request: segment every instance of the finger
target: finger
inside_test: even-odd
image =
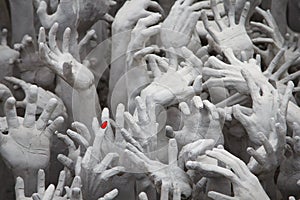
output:
[[[159,53],[160,51],[159,47],[156,45],[151,45],[153,46],[149,46],[142,49],[136,52],[133,57],[137,60],[142,59],[146,56],[150,54]]]
[[[136,156],[141,160],[146,161],[146,162],[149,161],[149,158],[137,148],[131,144],[129,143],[127,143],[126,146],[126,148],[132,152]]]
[[[241,14],[239,24],[242,25],[246,25],[246,20],[248,16],[250,8],[250,3],[248,2],[246,2],[244,6],[243,10]]]
[[[52,200],[54,194],[55,188],[56,187],[52,184],[50,184],[46,190],[43,197],[43,200]]]
[[[33,194],[32,195],[32,199],[35,200],[42,200],[41,196],[39,194],[35,193]]]
[[[236,105],[232,107],[233,111],[233,114],[235,118],[236,119],[245,127],[247,127],[249,123],[249,117],[243,113],[242,114],[242,109],[241,111],[242,107],[240,105]]]
[[[113,141],[114,139],[114,134],[111,127],[110,122],[109,110],[106,106],[102,111],[101,120],[102,121],[101,128],[102,130],[103,128],[105,136],[109,141]]]
[[[228,1],[229,5],[228,17],[230,26],[234,26],[235,24],[235,0],[230,0]]]
[[[38,89],[36,85],[32,85],[29,89],[28,100],[25,111],[24,122],[23,120],[23,125],[28,128],[33,127],[35,124],[36,112],[37,106],[36,102],[37,104]]]
[[[264,24],[257,22],[255,22],[251,21],[250,24],[258,28],[264,33],[269,36],[271,36],[274,30],[268,26]]]
[[[179,108],[181,111],[185,116],[189,116],[191,113],[191,112],[189,108],[189,107],[186,102],[182,102],[179,104]]]
[[[64,122],[64,118],[60,116],[61,117],[58,117],[47,127],[45,132],[46,136],[50,138],[55,132],[56,131],[61,127]]]
[[[71,159],[66,156],[62,154],[59,154],[57,157],[58,161],[64,166],[68,168],[70,171],[74,171],[74,163]]]
[[[121,133],[126,142],[130,143],[131,144],[136,147],[139,151],[143,152],[143,148],[142,147],[139,143],[140,142],[136,141],[126,129],[122,128],[121,131]]]
[[[5,81],[6,79],[7,81],[19,86],[24,90],[24,92],[28,90],[30,86],[30,84],[25,82],[25,81],[22,80],[14,77],[5,77]]]
[[[160,200],[168,200],[169,198],[169,187],[170,187],[168,183],[166,181],[162,181],[161,189]]]
[[[7,46],[7,36],[8,30],[5,28],[3,28],[1,34],[1,45],[6,46]]]
[[[208,197],[209,197],[215,200],[236,200],[235,198],[227,195],[222,194],[217,192],[211,191],[208,192]]]
[[[108,153],[103,159],[100,163],[95,166],[93,171],[95,172],[93,173],[101,173],[106,170],[109,166],[112,166],[112,164],[117,162],[119,158],[119,155],[116,153]]]
[[[115,142],[121,143],[120,142],[124,141],[124,139],[122,135],[121,134],[121,129],[124,128],[124,118],[125,106],[121,103],[119,104],[118,105],[116,111],[116,125],[117,125],[115,133]]]
[[[213,120],[219,120],[219,114],[217,110],[216,106],[207,100],[204,100],[203,102],[204,106],[208,109],[209,112],[211,117],[212,117]]]
[[[60,54],[60,50],[58,48],[56,40],[56,36],[58,29],[59,24],[58,23],[54,23],[50,29],[49,34],[49,46],[52,51],[57,54]]]
[[[235,55],[232,49],[230,48],[228,48],[224,50],[224,54],[231,64],[236,65],[240,65],[242,64],[241,61],[239,61]]]
[[[82,123],[75,121],[77,122],[73,122],[72,124],[72,128],[76,129],[76,132],[83,136],[88,142],[91,140],[91,136],[89,131],[87,127]]]
[[[277,67],[282,57],[284,56],[285,50],[286,49],[282,48],[280,50],[272,60],[267,69],[265,72],[268,78],[271,74],[272,74],[274,69],[276,68],[274,67]]]
[[[294,86],[293,82],[291,81],[289,81],[286,88],[285,92],[282,98],[281,106],[280,107],[280,111],[281,115],[286,116],[288,107],[288,104],[291,98],[292,98],[292,94]]]
[[[207,30],[211,37],[215,40],[217,38],[216,33],[216,32],[209,21],[208,22],[208,18],[204,10],[203,12],[202,10],[201,14],[201,18],[204,24],[205,29]]]
[[[155,77],[159,77],[161,76],[161,72],[159,68],[155,58],[154,58],[151,54],[146,57],[146,58],[148,61],[148,63],[152,72],[154,76]]]
[[[161,16],[162,15],[158,13],[154,13],[144,18],[139,19],[137,23],[136,28],[139,28],[150,27],[157,23],[158,23],[159,19],[160,21]]]
[[[139,197],[139,200],[148,200],[148,198],[145,192],[141,192],[138,197]]]
[[[274,150],[272,145],[267,138],[263,133],[259,132],[260,133],[257,133],[264,147],[264,150],[265,148],[267,154],[270,155],[274,153]]]
[[[274,44],[274,40],[271,38],[264,38],[260,37],[258,38],[253,38],[252,41],[254,44],[267,43]]]
[[[265,160],[262,155],[261,155],[251,147],[248,147],[247,149],[247,153],[254,158],[257,162],[258,163],[263,166],[265,162]]]
[[[51,117],[51,116],[58,104],[58,103],[57,99],[53,98],[51,98],[47,104],[45,108],[39,118],[36,123],[36,126],[38,130],[44,130],[48,123]]]
[[[202,109],[203,107],[203,102],[200,96],[196,96],[192,98],[192,101],[196,109]]]
[[[46,37],[45,28],[44,27],[40,27],[39,32],[38,40],[38,44],[43,43],[47,42],[46,41]]]
[[[106,194],[101,198],[98,200],[111,200],[118,196],[118,189],[115,189]]]
[[[140,96],[138,96],[135,98],[136,102],[137,112],[140,125],[141,124],[147,124],[149,121],[149,119],[146,106],[145,103]]]
[[[16,111],[16,109],[15,105],[16,101],[14,97],[10,97],[6,100],[5,105],[5,109],[7,124],[9,128],[17,128],[19,127],[19,123]]]
[[[216,174],[221,175],[227,178],[233,182],[233,183],[237,183],[238,182],[238,178],[237,177],[233,172],[229,170],[215,165],[207,164],[203,164],[198,162],[192,161],[188,161],[186,164],[186,166],[188,169],[195,170],[202,172],[210,172]]]
[[[106,171],[102,172],[101,177],[102,180],[107,180],[117,175],[122,174],[125,170],[125,168],[121,166],[116,166],[118,167],[114,167],[108,170],[104,170]]]
[[[39,43],[39,55],[41,59],[46,61],[49,65],[48,67],[53,70],[60,75],[62,75],[61,68],[60,70],[57,66],[57,62],[52,59],[50,59],[56,57],[53,52],[49,49],[47,45],[43,43]],[[48,57],[51,56],[51,57],[52,58]]]
[[[24,189],[24,181],[21,177],[17,177],[16,180],[15,188],[16,200],[24,200],[25,196]]]
[[[89,147],[89,144],[87,140],[82,136],[74,131],[73,131],[69,129],[67,131],[67,135],[71,138],[81,146],[81,148],[84,148],[85,149]]]
[[[216,0],[211,0],[210,2],[212,11],[213,11],[214,16],[214,20],[215,20],[220,30],[220,31],[224,30],[225,26],[226,27],[222,20],[218,9]]]
[[[38,172],[37,188],[37,191],[40,196],[44,196],[45,190],[45,174],[44,170],[40,169]]]
[[[58,197],[62,195],[65,183],[65,181],[66,175],[64,170],[62,170],[59,175],[59,177],[57,187],[56,187],[54,196]]]
[[[82,38],[78,45],[79,50],[83,50],[82,49],[86,44],[88,44],[89,41],[93,38],[97,39],[95,38],[97,38],[96,31],[92,29],[93,30],[89,30],[83,38],[83,40]]]
[[[135,134],[143,134],[141,129],[139,125],[135,122],[135,120],[132,115],[128,112],[124,112],[124,117],[126,122],[129,126],[130,128],[134,133]]]
[[[71,30],[69,27],[65,29],[63,36],[62,51],[63,53],[67,53],[69,52],[70,40],[71,34]]]
[[[168,161],[169,165],[173,165],[176,166],[179,164],[177,164],[178,148],[176,139],[169,139],[168,152]]]

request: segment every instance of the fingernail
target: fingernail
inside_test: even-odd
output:
[[[106,120],[105,123],[104,121],[101,125],[101,128],[104,129],[107,127],[108,123]]]

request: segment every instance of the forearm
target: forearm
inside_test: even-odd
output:
[[[82,123],[86,125],[92,135],[93,132],[92,129],[92,122],[94,117],[96,117],[100,116],[101,110],[99,102],[95,85],[93,85],[89,88],[84,90],[77,90],[79,91],[73,90],[72,99],[72,105],[73,115],[74,121],[77,121]],[[94,135],[91,137],[94,138]]]

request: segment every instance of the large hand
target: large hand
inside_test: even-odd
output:
[[[168,66],[164,68],[166,71],[165,73],[160,70],[157,62],[150,62],[149,64],[155,78],[151,84],[141,91],[141,97],[145,100],[148,96],[152,98],[155,103],[166,106],[171,105],[175,103],[184,101],[187,98],[189,98],[200,92],[202,89],[202,80],[200,75],[202,71],[202,61],[198,58],[189,50],[185,46],[181,49],[183,52],[183,57],[187,60],[186,65],[182,68],[178,66],[177,59],[174,49],[171,48],[169,53],[170,55],[170,62]],[[189,86],[192,84],[193,82],[193,86]]]
[[[201,2],[194,3],[193,4],[194,0],[181,0],[175,2],[171,9],[169,14],[162,24],[160,35],[161,37],[162,45],[167,48],[173,47],[176,48],[180,48],[188,45],[191,39],[196,26],[196,24],[200,16],[199,9],[202,7]]]
[[[10,48],[7,44],[7,29],[3,29],[1,34],[0,51],[1,58],[0,59],[0,63],[1,69],[0,67],[1,72],[0,79],[1,81],[5,76],[9,76],[12,75],[13,71],[13,65],[17,60],[19,56],[19,52],[16,51]]]
[[[204,11],[201,15],[205,27],[209,33],[211,37],[207,37],[212,48],[216,51],[221,54],[225,49],[229,48],[233,49],[234,54],[239,58],[241,58],[241,51],[245,51],[248,59],[252,57],[254,52],[253,47],[251,40],[246,31],[245,24],[246,26],[246,20],[249,12],[250,4],[249,2],[246,2],[238,23],[236,25],[235,12],[235,8],[232,1],[224,1],[224,4],[228,4],[229,10],[227,16],[228,16],[229,26],[226,25],[221,17],[219,12],[216,6],[217,5],[215,0],[211,0],[211,8],[214,14],[215,21],[218,26],[219,30],[215,30],[209,22]]]
[[[223,144],[224,142],[220,117],[216,107],[212,103],[207,100],[202,101],[199,96],[195,96],[189,103],[189,106],[186,102],[182,102],[178,105],[180,109],[183,114],[183,122],[184,124],[182,129],[178,131],[172,131],[171,127],[167,126],[167,135],[170,137],[175,137],[178,143],[180,148],[185,145],[187,145],[192,142],[194,142],[200,139],[213,139],[215,142],[215,144]]]
[[[63,122],[63,118],[61,117],[56,118],[48,127],[47,124],[57,104],[57,99],[50,99],[46,107],[37,121],[35,121],[37,94],[37,86],[31,86],[25,113],[25,118],[17,117],[15,105],[16,101],[13,97],[8,98],[5,105],[6,117],[8,128],[8,134],[6,135],[1,134],[1,140],[0,151],[3,158],[9,167],[14,171],[15,175],[24,175],[28,170],[32,172],[36,170],[45,168],[48,165],[50,157],[50,140],[52,135]]]
[[[15,44],[13,49],[17,50],[20,54],[20,62],[17,63],[17,65],[21,74],[20,73],[20,78],[25,81],[30,83],[37,84],[37,85],[46,89],[53,89],[53,85],[55,81],[55,75],[47,66],[46,68],[47,63],[41,59],[40,58],[38,54],[38,49],[36,49],[36,45],[34,43],[33,39],[29,35],[25,35],[22,40],[20,44]],[[40,32],[38,42],[45,42],[46,38],[44,37],[46,33]]]
[[[269,119],[273,118],[276,119],[276,112],[273,111],[280,109],[280,97],[277,90],[270,84],[268,82],[264,83],[260,83],[254,79],[252,75],[244,70],[242,73],[247,82],[251,94],[252,102],[252,110],[248,110],[236,104],[233,108],[233,114],[236,119],[239,120],[244,127],[247,131],[250,140],[256,147],[262,145],[257,134],[259,132],[265,133],[267,138],[272,131],[271,126]]]
[[[63,79],[75,89],[78,90],[84,90],[90,88],[94,83],[94,76],[92,72],[84,65],[77,61],[69,52],[70,40],[70,36],[71,30],[68,28],[65,30],[62,45],[62,52],[58,47],[57,41],[56,40],[56,36],[58,28],[58,23],[54,23],[49,32],[49,47],[44,43],[39,43],[39,48],[40,56],[49,64],[49,68],[51,69],[59,76]]]
[[[234,193],[234,197],[226,195],[213,191],[208,192],[209,197],[216,200],[219,199],[229,200],[232,199],[247,200],[251,199],[256,200],[269,200],[269,198],[263,189],[258,180],[256,176],[251,173],[244,162],[230,153],[223,149],[214,148],[212,151],[206,151],[207,156],[214,158],[224,163],[229,169],[210,164],[204,164],[199,162],[189,161],[187,163],[187,167],[190,169],[204,171],[208,173],[213,174],[224,176],[226,178],[231,181]]]
[[[161,200],[168,200],[169,193],[175,195],[177,200],[181,196],[182,199],[188,199],[191,195],[192,192],[191,187],[191,180],[184,171],[177,166],[177,152],[178,154],[177,144],[175,139],[169,140],[168,153],[169,164],[166,165],[158,161],[151,160],[144,154],[135,147],[129,143],[127,145],[127,150],[124,151],[132,163],[133,162],[139,169],[137,170],[143,170],[140,172],[149,174],[150,178],[154,183],[161,195]]]

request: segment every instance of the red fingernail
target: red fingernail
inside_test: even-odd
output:
[[[107,127],[108,122],[106,121],[102,123],[101,128],[104,129]]]

